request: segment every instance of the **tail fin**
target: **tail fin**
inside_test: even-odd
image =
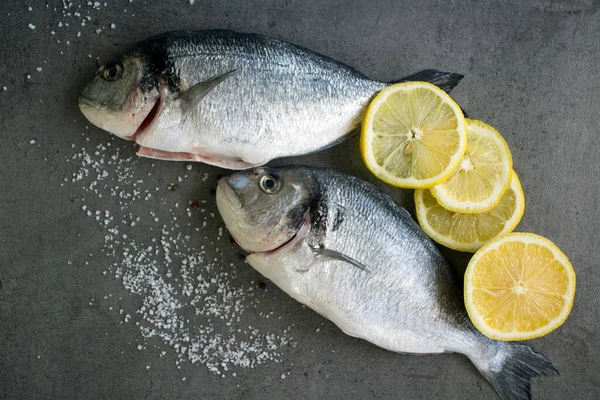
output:
[[[433,69],[427,69],[396,81],[388,82],[391,84],[412,81],[425,81],[434,84],[449,93],[460,81],[465,76],[457,73],[445,72]]]
[[[528,346],[512,342],[506,344],[506,355],[502,365],[497,368],[491,366],[485,370],[480,371],[487,379],[503,400],[531,400],[531,377],[550,375],[558,375],[559,373],[545,356],[536,352]]]

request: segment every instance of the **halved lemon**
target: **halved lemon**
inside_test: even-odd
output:
[[[489,211],[477,214],[459,213],[448,210],[441,206],[429,190],[416,190],[414,194],[417,218],[424,232],[437,242],[445,246],[459,251],[470,252],[475,252],[487,242],[497,236],[511,232],[519,223],[523,215],[525,204],[524,195],[517,175],[513,170],[509,188],[495,207]]]
[[[459,165],[448,180],[431,188],[431,193],[444,208],[452,211],[466,213],[477,213],[491,210],[500,200],[508,188],[510,181],[513,162],[509,148],[506,142],[497,130],[481,121],[466,119],[467,147],[465,154]]]
[[[465,273],[465,305],[472,322],[484,335],[497,340],[525,340],[545,335],[560,326],[566,319],[571,309],[575,292],[576,276],[572,266],[563,252],[549,240],[541,236],[529,233],[514,233],[497,238],[480,249],[471,260]]]
[[[398,187],[407,188],[430,188],[448,179],[459,164],[466,150],[467,140],[464,117],[462,111],[449,95],[436,86],[426,82],[406,82],[390,86],[382,90],[370,103],[363,121],[361,139],[361,152],[366,165],[372,173],[385,182]]]

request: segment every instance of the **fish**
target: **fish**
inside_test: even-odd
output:
[[[330,320],[348,335],[368,341],[392,352],[416,354],[458,353],[466,355],[503,400],[531,399],[531,377],[559,374],[551,361],[528,346],[514,342],[495,341],[481,334],[472,324],[464,307],[462,291],[451,266],[406,210],[375,186],[358,178],[328,169],[298,165],[275,168],[261,167],[235,173],[219,180],[216,195],[217,207],[227,228],[238,245],[247,253],[246,262],[290,296]]]
[[[245,169],[266,164],[273,159],[316,152],[335,145],[357,131],[366,108],[372,98],[382,89],[394,83],[413,80],[428,81],[449,92],[464,75],[431,69],[388,83],[374,81],[348,66],[299,46],[256,34],[247,34],[224,30],[167,32],[147,39],[135,45],[114,60],[98,68],[94,77],[79,94],[79,107],[84,116],[94,125],[121,138],[134,141],[140,146],[137,152],[139,156],[168,160],[197,161],[229,169]]]

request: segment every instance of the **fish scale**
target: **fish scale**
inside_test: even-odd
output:
[[[530,399],[530,378],[557,373],[548,359],[525,345],[490,340],[474,327],[467,315],[460,290],[452,269],[440,252],[406,211],[376,187],[359,179],[332,170],[300,166],[262,168],[235,174],[220,180],[217,192],[217,205],[229,231],[241,247],[250,252],[245,261],[292,297],[332,321],[344,332],[395,352],[418,354],[453,352],[467,356],[492,385],[503,399]],[[263,181],[271,181],[270,187],[263,187]]]
[[[162,159],[199,161],[231,169],[241,169],[264,164],[276,158],[312,153],[337,144],[357,129],[369,102],[378,92],[390,84],[372,80],[348,66],[299,46],[263,36],[221,30],[168,32],[148,39],[135,46],[113,62],[100,68],[96,77],[83,91],[80,100],[80,107],[85,116],[94,124],[121,137],[136,141],[141,147],[139,155]],[[427,70],[402,80],[420,79],[432,82],[449,91],[463,75]],[[105,70],[123,74],[109,83],[102,77]],[[205,85],[216,78],[216,85]],[[131,115],[131,109],[137,112],[135,117]],[[121,71],[113,71],[116,65]]]

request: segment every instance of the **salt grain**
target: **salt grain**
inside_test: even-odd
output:
[[[28,26],[31,30],[35,30],[36,28],[36,26],[30,23]]]
[[[116,208],[91,213],[88,205],[81,205],[82,212],[104,232],[103,254],[110,260],[103,274],[117,278],[130,293],[140,298],[140,307],[129,311],[130,301],[122,301],[115,310],[121,317],[121,323],[127,323],[136,315],[135,325],[139,329],[142,339],[155,344],[158,337],[161,349],[170,349],[177,357],[177,369],[184,361],[204,366],[217,376],[235,375],[231,368],[252,368],[267,362],[281,362],[281,348],[294,344],[289,335],[289,328],[280,328],[277,333],[253,327],[265,317],[250,311],[246,317],[246,310],[259,307],[261,292],[254,292],[253,285],[235,280],[236,272],[241,266],[223,262],[224,251],[232,251],[234,247],[218,249],[206,235],[213,235],[216,240],[223,234],[223,228],[205,222],[195,221],[186,207],[165,208],[160,197],[155,201],[148,194],[153,187],[159,192],[159,180],[151,176],[139,180],[136,158],[123,156],[124,151],[116,145],[109,148],[108,143],[91,148],[82,147],[66,158],[75,168],[69,181],[79,186],[83,203],[93,204],[94,198],[108,197],[107,204],[116,204]],[[137,228],[136,222],[148,221],[148,213],[156,223],[160,219],[166,221],[159,226],[147,225]],[[138,200],[147,201],[146,212],[138,215],[133,212]],[[190,187],[182,183],[181,191],[189,193]],[[205,211],[214,219],[213,205]],[[154,204],[161,210],[160,214],[151,208]],[[141,351],[146,347],[139,343],[136,348]],[[148,232],[157,232],[154,237],[148,238]],[[208,180],[209,174],[205,172],[203,181]]]

